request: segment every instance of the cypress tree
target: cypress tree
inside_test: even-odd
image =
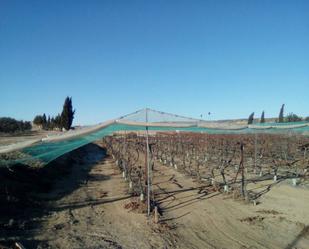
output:
[[[43,117],[40,115],[36,115],[33,121],[34,124],[37,125],[42,125],[43,123],[42,119],[43,121]]]
[[[75,110],[73,110],[72,103],[72,98],[68,97],[66,97],[63,107],[63,110],[61,114],[61,126],[67,130],[69,130],[71,128],[74,117]]]
[[[50,115],[48,115],[47,124],[48,125],[46,125],[48,130],[51,129],[51,120]]]
[[[254,111],[253,114],[252,112],[248,118],[248,125],[253,123],[254,117]]]
[[[61,115],[59,114],[55,117],[54,121],[55,125],[55,127],[60,129],[62,125],[61,122]]]
[[[53,116],[50,121],[50,128],[52,131],[55,127],[55,119]]]
[[[42,128],[45,129],[46,129],[47,125],[47,120],[45,112],[42,117]]]
[[[264,110],[261,115],[261,118],[260,123],[265,123],[265,119],[264,114],[265,116]]]
[[[284,103],[281,107],[279,114],[279,123],[283,123],[284,121],[284,108],[285,104]]]

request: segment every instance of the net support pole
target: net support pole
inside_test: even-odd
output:
[[[150,168],[149,151],[149,138],[148,129],[148,125],[146,125],[146,155],[147,173],[147,215],[149,218],[150,214],[150,190],[151,186],[150,179]],[[146,109],[146,123],[148,123],[148,109]]]
[[[257,167],[257,133],[255,133],[254,146],[254,173],[256,173]]]

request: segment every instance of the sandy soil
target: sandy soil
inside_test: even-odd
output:
[[[62,133],[59,131],[51,131],[39,130],[35,130],[33,131],[32,131],[20,134],[10,134],[0,133],[0,146],[7,146],[7,145],[19,143],[24,142],[31,140],[41,139],[46,137],[48,136],[60,134]]]
[[[0,230],[0,245],[10,245],[17,240],[27,248],[126,248],[171,248],[173,242],[169,240],[169,236],[163,237],[161,231],[157,229],[159,225],[151,225],[152,220],[146,218],[145,214],[125,208],[125,205],[137,199],[127,194],[128,184],[123,180],[122,175],[112,160],[105,156],[105,152],[98,146],[88,146],[87,153],[82,156],[82,164],[77,163],[73,166],[70,174],[56,181],[52,190],[46,193],[33,193],[35,199],[43,202],[41,213],[34,208],[29,218],[25,217],[30,210],[25,211],[25,216],[20,209],[20,215],[12,217],[2,217],[1,227],[8,228],[7,232]]]
[[[9,234],[1,230],[0,237],[0,243],[7,241],[19,241],[27,248],[153,248],[253,248],[293,248],[304,249],[309,248],[309,195],[307,189],[299,187],[292,187],[286,180],[278,184],[260,198],[261,203],[256,206],[235,200],[230,195],[216,192],[214,188],[196,182],[173,168],[156,163],[154,174],[154,191],[161,215],[159,224],[154,224],[152,218],[148,219],[145,214],[125,208],[126,204],[131,203],[133,199],[127,194],[128,183],[124,181],[119,170],[111,158],[105,156],[105,152],[98,146],[88,146],[86,151],[74,164],[69,174],[56,181],[51,191],[32,194],[44,203],[39,212],[35,210],[24,226],[24,230],[20,229],[23,217],[13,217],[18,226],[11,224],[6,224],[2,226],[7,228],[11,226]],[[263,191],[269,184],[269,180],[247,186],[256,191]]]
[[[75,191],[69,195],[54,203],[54,211],[51,216],[47,219],[41,231],[35,238],[41,241],[46,241],[51,248],[164,248],[165,241],[159,234],[154,232],[151,227],[147,225],[147,220],[145,215],[130,211],[124,208],[124,205],[129,202],[131,197],[126,193],[127,185],[115,165],[110,158],[105,158],[93,167],[89,173],[86,181]],[[58,183],[57,189],[62,189],[61,185],[66,183]]]
[[[156,191],[163,214],[163,219],[173,223],[177,227],[176,232],[180,239],[176,246],[180,248],[299,248],[309,248],[309,191],[306,189],[297,188],[290,186],[287,182],[283,182],[275,186],[261,197],[261,203],[255,206],[252,204],[247,204],[242,201],[235,201],[230,195],[214,192],[211,188],[193,183],[192,179],[181,174],[170,167],[162,166],[157,164],[155,175]],[[264,190],[265,186],[269,186],[269,180],[261,183],[248,185],[248,189],[260,189]]]

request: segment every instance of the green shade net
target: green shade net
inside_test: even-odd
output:
[[[244,127],[237,129],[226,129],[199,127],[199,126],[203,121],[195,119],[187,118],[181,116],[164,113],[151,110],[143,110],[117,119],[118,123],[112,123],[105,127],[87,134],[79,135],[75,137],[61,140],[62,141],[42,141],[20,150],[11,152],[10,153],[0,154],[0,167],[22,164],[34,166],[43,166],[47,164],[58,157],[92,142],[103,138],[116,132],[145,131],[147,126],[141,124],[139,125],[125,124],[125,122],[146,122],[144,121],[153,122],[148,127],[148,131],[154,131],[158,132],[171,131],[204,133],[213,134],[253,134],[257,133],[280,134],[294,134],[309,135],[309,122],[301,122],[301,127],[295,126],[295,123],[285,123],[272,125],[268,124],[261,124],[261,126],[267,126],[271,127],[266,129],[252,128]],[[178,124],[190,125],[190,127],[179,127],[174,124]],[[280,125],[280,129],[275,127]],[[159,125],[163,123],[164,125]]]
[[[62,155],[81,147],[92,142],[100,139],[104,137],[112,134],[118,131],[141,130],[142,127],[129,126],[118,124],[113,124],[111,125],[89,134],[78,136],[78,137],[60,141],[40,142],[29,147],[27,147],[19,151],[7,153],[0,157],[0,166],[8,166],[16,164],[23,164],[41,166],[45,165],[55,159]]]
[[[272,122],[266,123],[258,123],[254,125],[261,126],[290,126],[303,125],[307,125],[308,123],[308,121],[300,121],[296,122],[292,122],[276,123]]]

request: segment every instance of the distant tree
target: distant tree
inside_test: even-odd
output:
[[[52,117],[51,120],[51,129],[57,129],[55,128],[60,129],[62,128],[61,120],[61,116],[59,113],[56,117]]]
[[[54,121],[55,127],[61,129],[62,128],[61,119],[61,115],[59,114],[55,117]]]
[[[40,126],[42,126],[43,122],[43,116],[41,115],[36,115],[33,121],[34,124]]]
[[[55,121],[54,117],[51,117],[50,122],[49,129],[52,130],[55,128]]]
[[[305,121],[309,121],[309,116],[304,119]]]
[[[261,115],[260,123],[265,123],[265,119],[264,114],[265,116],[264,110]]]
[[[42,127],[43,129],[47,129],[48,128],[47,125],[47,120],[45,112],[42,117]]]
[[[9,133],[20,132],[27,131],[31,130],[31,123],[26,121],[18,121],[12,118],[6,117],[2,117],[4,118],[0,118],[0,132]]]
[[[33,121],[34,124],[37,125],[46,130],[52,130],[56,128],[59,129],[66,128],[64,129],[69,130],[71,128],[74,117],[75,110],[73,110],[72,103],[72,98],[68,97],[65,100],[63,107],[62,113],[52,118],[49,114],[47,119],[45,112],[43,115],[36,115]]]
[[[63,107],[63,110],[61,114],[61,126],[67,130],[69,130],[71,128],[74,117],[75,110],[73,110],[72,103],[72,98],[68,97],[66,97]]]
[[[253,114],[252,112],[248,118],[248,124],[252,124],[254,119],[254,111]]]
[[[297,115],[293,113],[290,113],[286,116],[285,121],[288,122],[295,122],[302,121],[302,118]]]
[[[35,116],[34,120],[33,121],[34,124],[37,125],[46,130],[50,130],[54,129],[55,126],[54,119],[53,117],[48,116],[48,118],[46,118],[46,114],[42,114],[44,115],[39,115]]]
[[[281,123],[285,122],[284,121],[284,109],[285,105],[284,103],[281,107],[279,114],[279,118],[278,122]]]
[[[49,114],[47,120],[46,125],[46,129],[50,130],[51,128],[52,130],[51,125],[51,119]]]
[[[30,121],[24,121],[22,126],[22,130],[24,131],[28,131],[32,129],[32,126]]]

